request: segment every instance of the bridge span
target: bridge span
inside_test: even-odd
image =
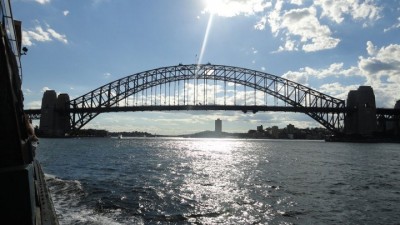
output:
[[[196,65],[198,64],[184,65],[180,64],[176,66],[163,67],[134,74],[106,84],[79,97],[71,100],[67,94],[56,95],[55,91],[46,92],[42,100],[42,108],[34,110],[25,110],[33,118],[41,117],[40,129],[49,135],[62,135],[71,131],[80,129],[101,113],[109,112],[136,111],[208,110],[234,110],[246,112],[273,111],[296,112],[305,113],[331,131],[336,133],[351,132],[371,132],[376,129],[377,118],[393,119],[399,116],[399,110],[393,109],[376,109],[374,92],[371,87],[362,87],[349,93],[347,107],[345,101],[322,93],[298,83],[268,73],[237,67],[207,64]]]

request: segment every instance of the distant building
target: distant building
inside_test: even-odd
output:
[[[222,120],[220,120],[219,117],[216,121],[215,119],[215,132],[217,132],[221,133],[222,131]]]
[[[287,125],[287,133],[290,134],[294,134],[295,132],[295,126],[291,124]]]
[[[399,137],[400,135],[400,120],[398,115],[397,118],[398,119],[395,131],[395,135]],[[394,108],[396,109],[400,109],[400,101],[399,99],[396,103]]]
[[[260,132],[264,132],[263,127],[263,125],[259,125],[261,126],[257,126],[257,131]]]
[[[274,138],[279,138],[279,130],[278,126],[273,126],[271,130],[271,136]]]
[[[288,126],[287,124],[286,131],[287,129],[287,134],[289,139],[294,139],[296,133],[295,126],[291,124],[289,124]]]

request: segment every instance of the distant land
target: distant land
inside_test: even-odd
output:
[[[296,128],[291,125],[287,125],[289,126],[281,129],[275,126],[271,128],[262,129],[262,126],[257,127],[257,130],[250,130],[245,133],[230,133],[226,132],[206,131],[199,132],[191,134],[177,135],[161,135],[138,131],[126,132],[110,132],[106,130],[86,129],[80,130],[72,136],[85,137],[171,137],[194,138],[236,138],[259,139],[301,139],[318,140],[322,140],[332,134],[327,129],[323,128],[310,128],[302,129]]]

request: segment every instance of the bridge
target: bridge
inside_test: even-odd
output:
[[[184,65],[180,64],[175,66],[163,67],[134,74],[111,82],[89,92],[77,98],[70,100],[67,94],[56,95],[54,91],[45,92],[41,109],[25,110],[32,118],[41,118],[40,129],[53,134],[58,133],[59,135],[80,129],[101,113],[110,112],[133,111],[211,110],[231,110],[255,113],[261,111],[301,112],[306,114],[334,133],[345,133],[345,123],[351,131],[376,129],[370,128],[379,118],[387,120],[395,120],[400,114],[399,109],[380,109],[375,107],[375,97],[371,87],[361,87],[356,91],[349,92],[350,105],[346,106],[345,101],[325,94],[300,84],[281,77],[263,72],[232,66],[205,64],[199,64]],[[353,121],[371,119],[370,123]]]

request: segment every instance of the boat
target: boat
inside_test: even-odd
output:
[[[118,137],[118,139],[123,139],[123,137],[121,133]]]
[[[0,15],[2,19],[0,29],[0,114],[0,146],[2,146],[0,152],[0,200],[1,204],[0,217],[0,224],[37,225],[57,225],[58,221],[41,166],[35,155],[36,146],[38,140],[35,134],[28,116],[24,114],[22,85],[21,52],[22,35],[21,26],[21,22],[13,19],[10,0],[0,0]],[[25,52],[28,50],[24,48]]]

